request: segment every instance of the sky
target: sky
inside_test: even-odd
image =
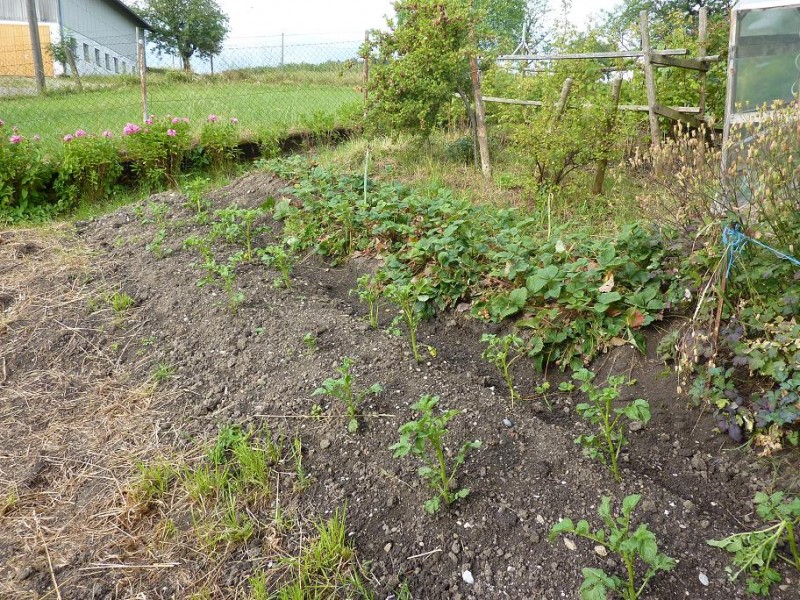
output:
[[[294,35],[313,34],[321,41],[362,39],[364,30],[383,27],[385,20],[384,16],[392,12],[392,0],[217,0],[221,7],[228,14],[230,21],[230,39],[278,35],[282,32],[288,34],[287,43]],[[583,25],[591,14],[613,7],[620,0],[573,0],[569,19],[576,25]],[[554,11],[560,4],[560,0],[550,0]]]

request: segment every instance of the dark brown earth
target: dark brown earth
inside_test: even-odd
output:
[[[93,273],[89,281],[73,282],[65,271],[38,270],[53,286],[81,286],[74,302],[51,307],[45,321],[32,333],[30,323],[10,324],[0,339],[5,364],[0,398],[4,431],[0,432],[0,485],[19,491],[20,504],[0,518],[0,598],[53,598],[53,575],[63,598],[179,598],[194,575],[190,556],[177,556],[182,566],[141,573],[86,568],[113,556],[121,562],[144,553],[136,543],[124,543],[125,478],[131,478],[131,460],[153,457],[161,444],[180,448],[197,439],[211,439],[223,424],[256,425],[300,435],[306,450],[305,465],[315,481],[303,495],[305,507],[321,516],[345,505],[352,542],[372,574],[370,585],[378,598],[388,598],[405,580],[414,599],[578,598],[582,567],[601,567],[622,575],[618,559],[596,555],[590,543],[578,539],[573,551],[561,539],[548,543],[547,532],[562,517],[599,522],[595,512],[602,496],[611,495],[615,508],[628,493],[644,495],[636,519],[650,524],[664,552],[680,561],[674,571],[656,577],[646,592],[648,599],[745,598],[744,581],[730,583],[724,570],[728,555],[704,543],[756,525],[751,501],[755,492],[774,485],[774,464],[728,445],[708,416],[677,395],[675,378],[654,355],[643,356],[630,348],[618,348],[592,365],[601,375],[625,373],[638,381],[624,394],[649,400],[654,420],[643,430],[631,432],[621,485],[600,465],[583,456],[572,440],[585,428],[573,408],[580,398],[551,393],[552,411],[532,391],[541,378],[528,363],[517,368],[520,391],[529,398],[510,407],[497,372],[481,359],[480,334],[491,329],[458,311],[422,325],[420,340],[438,350],[423,366],[413,363],[406,340],[367,328],[363,307],[348,293],[358,276],[378,265],[359,259],[334,269],[311,255],[300,259],[288,290],[273,286],[274,274],[254,266],[241,268],[238,282],[247,297],[235,315],[226,308],[221,290],[197,286],[196,256],[180,247],[196,228],[180,194],[166,192],[150,199],[170,205],[167,244],[173,251],[160,261],[145,249],[157,231],[130,207],[78,226],[79,239],[61,243],[79,254],[84,243],[95,253],[84,255]],[[443,407],[462,410],[449,429],[449,450],[477,438],[484,446],[469,456],[458,480],[472,489],[469,498],[432,517],[422,511],[427,496],[412,460],[394,460],[388,447],[398,439],[397,428],[414,416],[409,408],[423,393],[439,395]],[[385,392],[368,403],[359,433],[348,434],[342,407],[325,402],[323,418],[312,420],[313,392],[346,355],[356,358],[356,385],[383,384]],[[211,195],[216,206],[258,206],[266,197],[280,194],[286,183],[254,173]],[[86,298],[102,285],[125,291],[137,301],[129,326],[114,326],[110,311],[86,313]],[[221,593],[233,598],[253,567],[258,539],[225,563],[229,573]],[[160,361],[177,367],[176,376],[157,392],[132,394]],[[0,271],[5,278],[25,268],[31,279],[39,268],[16,251],[3,253]],[[55,378],[41,395],[22,393],[26,379],[50,370]],[[797,599],[798,576],[787,571],[773,598]],[[5,315],[22,299],[8,278],[3,291]],[[123,533],[91,532],[96,521],[118,522]],[[108,477],[79,477],[86,464],[101,465]],[[302,341],[307,332],[316,335],[319,348],[310,352]],[[6,247],[24,238],[24,232],[2,233]],[[651,330],[648,345],[653,350],[662,332]],[[152,565],[176,559],[152,553]],[[382,326],[389,324],[393,311],[384,306]],[[107,396],[124,387],[127,392],[112,403]],[[97,491],[102,490],[105,513],[97,508]],[[469,569],[475,580],[470,586],[461,576]],[[554,390],[563,375],[551,372]],[[144,355],[139,339],[151,340]],[[27,253],[42,254],[53,249],[41,247]]]

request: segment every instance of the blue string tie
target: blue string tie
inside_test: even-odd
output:
[[[723,244],[726,248],[728,256],[728,262],[726,274],[726,279],[730,274],[730,272],[737,257],[744,249],[747,243],[751,243],[757,246],[769,251],[779,258],[787,261],[800,268],[800,260],[790,255],[784,253],[762,242],[747,235],[741,231],[738,226],[726,226],[722,234],[722,240]]]

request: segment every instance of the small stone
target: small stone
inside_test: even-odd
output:
[[[600,545],[596,545],[595,547],[594,545],[594,551],[598,556],[602,557],[606,557],[608,554],[607,550],[604,546]]]
[[[683,502],[683,506],[686,511],[692,511],[695,507],[694,503],[689,500],[687,500]]]
[[[646,500],[642,502],[642,511],[645,513],[651,513],[655,512],[657,507],[656,506],[655,502],[651,500]]]
[[[503,424],[506,428],[510,428],[514,425],[512,421],[506,418],[504,418],[502,422]]]
[[[633,432],[641,430],[644,426],[644,424],[640,421],[632,421],[629,425],[629,429],[632,433]]]
[[[470,570],[465,570],[462,574],[462,578],[464,582],[470,585],[474,584],[474,578]]]
[[[391,551],[393,546],[392,542],[387,542],[383,548],[384,552],[388,553],[389,552]]]
[[[320,442],[319,447],[324,450],[331,446],[331,441],[327,438],[323,438]]]
[[[703,529],[708,529],[710,526],[710,521],[708,520],[701,520],[699,524],[700,528]]]
[[[704,573],[701,572],[699,575],[699,579],[700,583],[704,586],[709,586],[709,580],[708,576]]]
[[[460,551],[460,545],[458,541],[454,541],[452,544],[451,549],[452,553],[457,555]]]
[[[575,551],[577,550],[577,546],[574,541],[568,538],[564,538],[564,545],[571,551]]]

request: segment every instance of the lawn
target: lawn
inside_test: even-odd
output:
[[[198,127],[211,113],[239,118],[244,136],[271,129],[305,127],[322,115],[333,115],[347,106],[358,102],[360,96],[354,84],[354,77],[330,72],[290,71],[278,77],[273,73],[235,72],[215,77],[194,77],[189,81],[181,80],[181,74],[154,74],[149,77],[148,96],[148,111],[152,114],[186,116]],[[84,82],[85,90],[60,89],[43,97],[20,95],[0,99],[0,117],[7,125],[19,127],[23,135],[39,134],[46,148],[54,148],[63,135],[80,128],[96,134],[108,129],[118,134],[127,122],[140,122],[143,112],[140,84],[137,79],[120,77],[113,80],[90,79]]]

